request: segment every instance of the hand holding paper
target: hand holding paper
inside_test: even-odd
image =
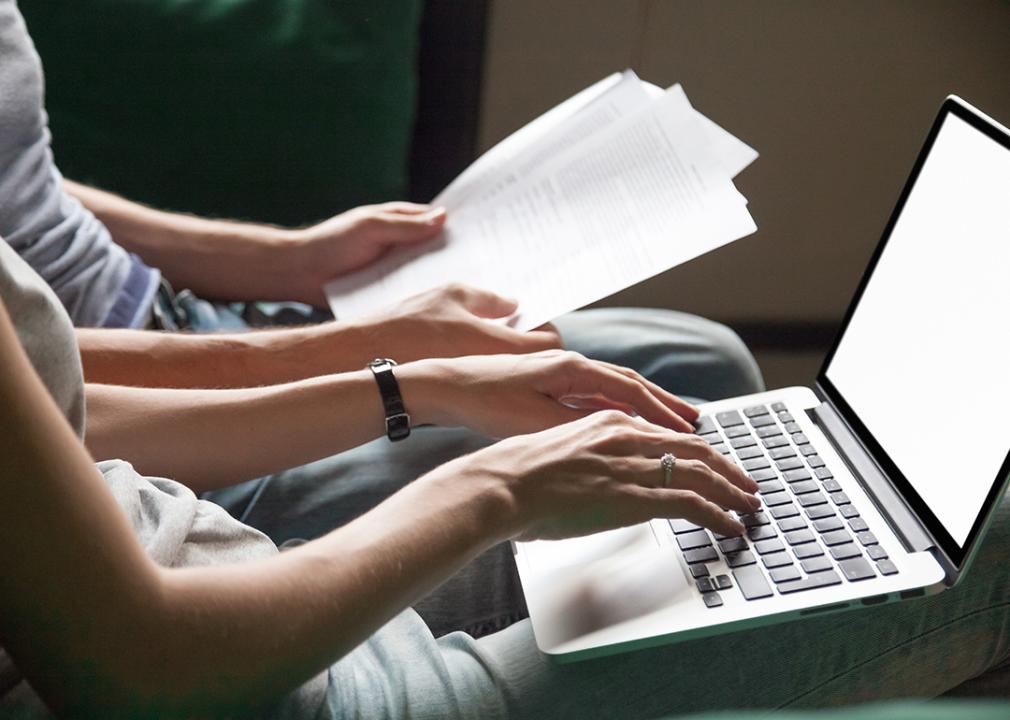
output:
[[[530,329],[755,231],[756,227],[730,177],[751,162],[757,153],[693,109],[679,84],[663,92],[627,72],[601,81],[505,140],[472,165],[434,201],[449,207],[449,219],[442,233],[431,242],[392,253],[364,271],[330,282],[325,289],[334,314],[341,318],[356,317],[403,298],[450,282],[462,282],[520,300],[514,326],[522,330]]]

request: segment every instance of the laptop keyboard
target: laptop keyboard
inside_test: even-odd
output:
[[[763,507],[752,514],[737,514],[747,529],[744,537],[724,537],[681,519],[669,521],[678,544],[707,607],[723,605],[719,591],[730,589],[734,583],[747,601],[870,579],[899,572],[859,513],[782,402],[702,416],[696,423],[696,432],[714,448],[741,465],[758,484]],[[724,574],[711,576],[708,564],[723,558],[734,579]]]

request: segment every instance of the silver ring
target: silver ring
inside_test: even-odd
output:
[[[664,476],[663,487],[668,488],[670,484],[672,473],[676,463],[677,459],[673,453],[667,452],[661,457],[660,461]]]

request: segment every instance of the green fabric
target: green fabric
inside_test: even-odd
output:
[[[20,6],[43,61],[47,82],[47,101],[57,163],[65,175],[161,207],[213,215],[292,224],[306,223],[358,204],[402,198],[406,190],[409,146],[414,114],[416,44],[421,0],[37,0],[21,0]]]
[[[1005,720],[1010,717],[1010,704],[1005,701],[981,700],[939,700],[877,703],[836,710],[772,711],[741,711],[709,713],[699,715],[681,716],[676,720],[756,720],[760,719],[789,720]]]

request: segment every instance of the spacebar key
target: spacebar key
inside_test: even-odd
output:
[[[734,569],[732,572],[741,591],[747,600],[753,600],[771,596],[773,593],[760,568],[756,565],[749,565]]]
[[[779,591],[784,594],[834,585],[840,584],[841,580],[837,574],[832,570],[814,573],[803,579],[781,583],[778,586]]]

